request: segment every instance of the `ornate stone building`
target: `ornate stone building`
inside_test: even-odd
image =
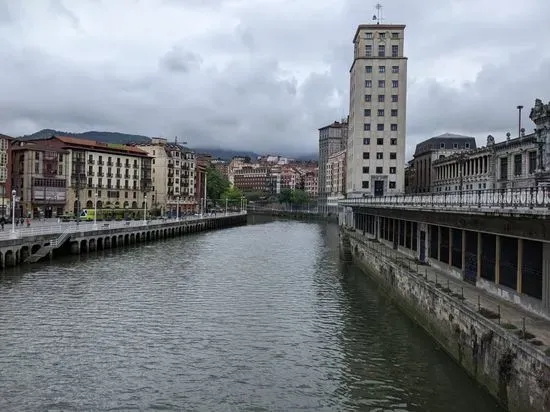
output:
[[[532,187],[538,185],[550,185],[550,103],[545,105],[538,98],[529,118],[536,124],[535,133],[525,135],[523,128],[520,136],[511,139],[511,134],[507,133],[505,140],[497,143],[492,135],[488,136],[486,146],[476,149],[459,153],[433,161],[434,174],[433,187],[433,192],[454,192],[458,191]]]
[[[430,193],[433,189],[433,181],[435,176],[433,163],[438,160],[448,157],[456,153],[476,149],[476,141],[474,137],[464,136],[451,133],[443,133],[445,134],[430,138],[422,142],[417,145],[413,156],[413,160],[409,162],[409,166],[405,173],[405,191],[408,193]]]

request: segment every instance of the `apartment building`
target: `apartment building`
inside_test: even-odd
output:
[[[31,143],[40,144],[47,150],[63,154],[58,166],[63,168],[63,174],[68,174],[66,198],[64,213],[77,214],[84,208],[91,209],[96,205],[99,210],[111,210],[122,209],[126,210],[129,216],[140,214],[146,205],[149,210],[152,202],[151,193],[151,158],[143,151],[135,147],[118,144],[112,144],[64,136],[53,136],[49,139],[19,142],[23,146]],[[40,159],[35,159],[33,168],[40,170]]]
[[[0,134],[0,216],[10,215],[9,208],[11,204],[11,164],[10,166],[11,158],[11,146],[13,139],[12,137],[6,135]]]
[[[304,191],[308,194],[310,199],[317,199],[319,191],[318,182],[318,168],[306,171],[303,177],[304,183]]]
[[[319,129],[319,149],[318,160],[319,164],[318,181],[318,186],[319,190],[318,195],[318,203],[319,209],[322,213],[326,213],[326,207],[328,194],[326,192],[326,165],[329,158],[334,153],[342,151],[346,147],[348,136],[348,119],[342,119],[341,122],[335,122]]]
[[[353,40],[354,46],[354,58],[350,71],[350,101],[349,128],[347,146],[347,197],[374,196],[404,192],[404,179],[406,135],[407,59],[404,55],[404,37],[405,25],[371,24],[358,26]]]
[[[345,199],[346,181],[345,177],[346,173],[346,150],[342,150],[329,156],[326,166],[326,186],[325,191],[327,194],[327,211],[329,212],[336,213],[338,209],[338,200]]]
[[[272,173],[271,167],[260,166],[256,167],[252,165],[241,166],[241,168],[233,171],[233,183],[235,187],[243,192],[262,192],[268,194],[277,194],[280,187],[280,180],[281,176],[280,173]]]
[[[167,213],[177,215],[176,211],[179,207],[179,213],[195,211],[197,207],[197,202],[195,188],[196,160],[195,155],[192,151],[181,145],[169,142],[164,138],[157,137],[152,139],[150,144],[139,144],[135,146],[148,154],[152,159],[152,178],[151,197],[152,209],[162,214]]]
[[[40,141],[33,142],[15,142],[12,148],[12,161],[11,166],[12,186],[16,193],[16,217],[44,217],[48,218],[61,216],[64,211],[70,179],[69,169],[68,165],[70,152],[64,149],[45,144]],[[7,210],[5,215],[11,215],[11,210]]]

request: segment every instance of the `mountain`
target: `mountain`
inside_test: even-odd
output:
[[[32,134],[20,137],[17,139],[24,140],[46,139],[55,134],[58,135],[98,141],[108,143],[122,144],[133,143],[150,143],[152,139],[146,136],[136,135],[114,132],[108,132],[90,131],[82,133],[76,133],[61,131],[50,129],[44,129]]]
[[[28,140],[47,139],[54,135],[59,135],[98,141],[101,142],[118,144],[139,143],[151,143],[151,138],[146,136],[113,132],[90,131],[82,133],[77,133],[48,129],[44,129],[30,135],[18,137],[19,140]],[[251,151],[242,151],[217,148],[200,147],[190,148],[197,153],[208,153],[215,159],[231,160],[234,156],[246,156],[254,159],[260,156],[256,153]],[[287,156],[301,161],[317,160],[317,154],[289,156]]]

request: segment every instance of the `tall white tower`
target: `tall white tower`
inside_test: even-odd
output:
[[[347,145],[347,197],[378,196],[404,192],[404,178],[406,135],[407,59],[404,55],[404,35],[405,25],[381,24],[380,12],[381,6],[377,4],[378,14],[372,18],[378,23],[358,26],[354,39],[354,58],[350,71],[350,94],[349,129]]]

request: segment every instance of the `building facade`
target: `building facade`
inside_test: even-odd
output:
[[[164,138],[153,138],[150,144],[140,144],[135,146],[152,157],[152,178],[151,199],[152,209],[162,215],[166,214],[175,215],[195,211],[197,207],[197,200],[195,196],[195,154],[185,147],[176,143],[170,143]]]
[[[13,140],[10,136],[0,134],[0,216],[4,217],[11,214],[9,210],[11,203],[11,152],[11,148]]]
[[[317,199],[319,191],[318,182],[318,170],[316,167],[315,169],[306,171],[303,176],[304,182],[304,190],[308,195],[310,199]]]
[[[318,162],[319,166],[318,177],[318,205],[321,213],[327,213],[327,202],[328,194],[326,191],[326,185],[327,181],[326,174],[326,167],[329,156],[344,149],[347,143],[348,133],[348,120],[343,118],[341,122],[335,122],[319,129],[319,145]]]
[[[407,59],[404,55],[404,37],[405,25],[373,24],[375,25],[359,25],[354,38],[354,58],[350,71],[350,99],[349,132],[347,144],[347,197],[374,196],[404,192],[404,173],[406,140]]]
[[[346,185],[346,181],[345,177],[346,173],[346,150],[342,150],[329,156],[326,166],[326,188],[325,192],[327,193],[327,210],[331,213],[337,213],[338,207],[338,201],[345,198]]]
[[[12,160],[11,169],[12,182],[18,202],[16,206],[16,217],[40,217],[51,218],[63,215],[66,203],[70,177],[68,164],[70,152],[66,150],[37,141],[35,142],[15,142],[12,151]],[[6,215],[11,215],[11,210],[7,210]]]
[[[79,215],[83,209],[91,209],[95,207],[103,214],[113,214],[122,211],[130,217],[144,213],[145,204],[150,211],[152,181],[151,170],[152,162],[147,153],[136,147],[118,144],[112,144],[77,138],[53,135],[50,139],[18,142],[23,146],[31,143],[40,144],[47,150],[52,152],[61,150],[67,152],[60,162],[68,175],[66,202],[64,206],[64,214]],[[34,159],[35,168],[40,159]]]
[[[449,133],[446,133],[426,140],[417,145],[413,156],[413,160],[409,162],[409,167],[407,171],[406,192],[413,193],[426,193],[431,192],[433,188],[433,184],[432,180],[434,176],[433,162],[451,155],[458,152],[476,149],[476,138]]]

